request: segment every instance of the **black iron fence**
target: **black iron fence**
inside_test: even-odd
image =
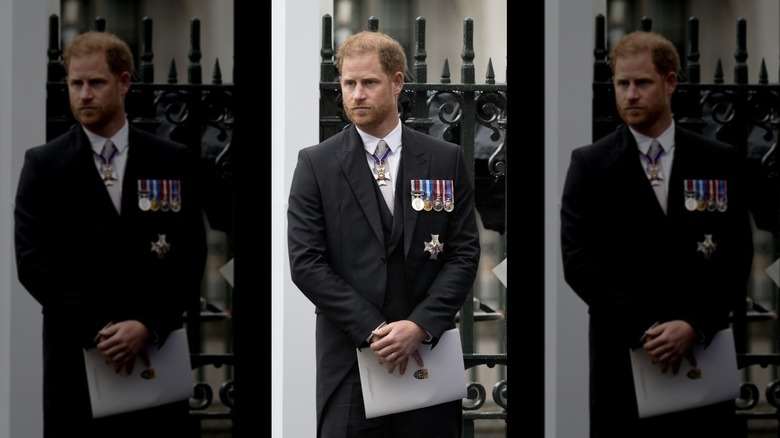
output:
[[[683,56],[684,66],[679,75],[677,88],[672,101],[673,115],[676,122],[689,129],[734,145],[746,158],[752,194],[751,209],[756,229],[769,237],[767,256],[772,262],[780,257],[777,243],[780,236],[780,162],[777,144],[780,125],[780,86],[778,82],[770,83],[768,73],[763,62],[758,73],[758,82],[750,84],[748,78],[746,36],[747,23],[744,19],[737,20],[734,56],[734,83],[724,83],[721,59],[718,60],[711,82],[702,83],[699,59],[699,20],[693,16],[688,23],[688,47]],[[780,419],[780,381],[778,377],[780,362],[777,340],[778,331],[776,314],[778,289],[775,284],[763,304],[745,290],[734,292],[745,295],[745,305],[733,313],[732,323],[738,355],[737,360],[743,381],[740,396],[735,402],[738,416],[745,421],[746,434],[754,420],[770,420],[775,423],[770,428],[777,430]],[[593,141],[611,132],[622,122],[616,110],[606,39],[607,31],[603,14],[596,17],[596,32],[593,89]],[[763,400],[757,381],[759,367],[769,370]],[[767,343],[769,352],[757,354],[750,352],[761,338]],[[640,30],[652,31],[652,20],[643,18]]]
[[[191,19],[187,74],[187,83],[179,84],[175,61],[170,63],[167,84],[154,83],[154,68],[152,48],[152,19],[147,17],[142,21],[143,33],[142,49],[138,56],[136,73],[126,99],[126,114],[131,124],[183,144],[201,157],[202,173],[207,189],[206,215],[212,233],[227,233],[210,240],[208,252],[212,253],[215,245],[229,258],[231,251],[232,197],[230,151],[233,127],[233,85],[224,83],[218,61],[214,65],[211,84],[204,84],[201,79],[200,22],[198,18]],[[190,401],[191,417],[207,429],[203,421],[233,420],[234,391],[232,342],[231,297],[230,287],[226,286],[226,293],[216,298],[205,290],[193,290],[184,319],[189,341],[192,368],[195,372],[194,394]],[[46,135],[47,141],[65,132],[76,123],[70,110],[65,74],[61,59],[59,16],[53,14],[49,20],[49,34],[46,112],[47,116]],[[204,347],[207,332],[213,337],[215,332],[224,339],[224,353],[208,353]],[[96,18],[94,30],[105,31],[107,25],[104,18]]]
[[[507,236],[506,211],[507,85],[497,81],[490,61],[482,84],[477,84],[475,78],[473,36],[473,19],[464,19],[461,75],[462,83],[452,83],[448,59],[444,60],[438,82],[429,82],[425,38],[425,19],[421,17],[416,20],[416,48],[399,102],[402,122],[419,131],[433,135],[460,145],[469,161],[474,163],[471,175],[475,185],[477,209],[484,227],[488,230],[500,232],[505,242]],[[498,368],[498,376],[489,398],[483,382],[475,381],[469,384],[467,398],[463,400],[464,437],[475,437],[476,420],[503,420],[505,437],[507,414],[507,383],[506,326],[497,334],[500,354],[484,354],[479,352],[478,323],[485,321],[504,321],[506,314],[505,288],[494,307],[486,304],[477,281],[459,315],[459,325],[463,345],[465,368],[472,370],[479,367]],[[330,15],[324,15],[322,31],[320,98],[320,141],[324,140],[340,131],[349,123],[343,113],[340,86],[334,60],[332,19]],[[378,31],[379,20],[372,16],[368,21],[368,30]],[[501,245],[497,259],[506,259],[505,245]]]

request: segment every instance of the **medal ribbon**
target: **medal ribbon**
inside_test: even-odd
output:
[[[371,155],[375,162],[377,164],[380,166],[384,164],[385,161],[391,150],[390,151],[389,145],[388,147],[380,160],[375,153],[371,153]]]
[[[111,165],[116,154],[118,153],[118,149],[114,146],[110,155],[107,159],[103,154],[97,154],[102,163],[103,167],[103,181],[109,181],[114,179]]]
[[[168,187],[169,189],[170,180],[162,180],[162,202],[167,203],[169,200],[169,192]]]
[[[700,201],[705,199],[704,182],[703,180],[699,180],[695,181],[698,183],[697,197]]]

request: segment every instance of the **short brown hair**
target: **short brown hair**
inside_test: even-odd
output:
[[[89,31],[77,36],[66,48],[63,53],[63,64],[67,74],[71,58],[97,53],[104,53],[109,68],[116,76],[126,72],[133,74],[134,70],[134,62],[132,53],[127,43],[115,35],[101,31]]]
[[[336,54],[336,67],[340,72],[342,67],[344,58],[364,55],[370,53],[377,53],[382,70],[390,77],[398,71],[406,75],[407,65],[407,59],[403,47],[394,39],[386,34],[374,31],[362,31],[348,37],[339,47]]]
[[[625,35],[619,39],[617,43],[611,48],[609,55],[609,63],[614,74],[616,60],[621,57],[643,53],[650,53],[655,67],[660,74],[665,75],[670,72],[680,73],[680,59],[676,47],[669,40],[657,33],[645,31],[636,31]]]

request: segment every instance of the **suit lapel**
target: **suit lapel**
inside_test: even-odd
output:
[[[411,180],[420,179],[428,179],[430,168],[430,157],[429,153],[423,150],[417,142],[415,137],[412,133],[410,127],[402,126],[402,147],[401,162],[403,179],[401,191],[396,190],[396,199],[401,198],[400,201],[405,206],[402,208],[403,220],[404,252],[405,256],[410,250],[415,227],[417,222],[418,212],[411,208],[406,207],[410,201],[407,197],[411,192]],[[399,203],[396,202],[396,209]]]
[[[79,194],[95,201],[95,208],[115,217],[119,217],[108,192],[95,164],[95,157],[88,138],[82,127],[76,127],[73,133],[75,139],[69,144],[73,145],[72,154],[73,164],[76,170],[75,174],[82,181],[74,185],[85,191]]]
[[[667,217],[659,203],[653,188],[649,181],[644,167],[646,164],[640,157],[638,150],[638,146],[634,137],[627,126],[624,124],[620,132],[621,136],[621,140],[617,143],[621,149],[614,151],[623,162],[622,167],[625,177],[620,179],[622,181],[627,181],[629,185],[627,189],[632,202],[638,202],[642,205],[652,206],[649,210],[657,217],[652,220],[659,220]],[[667,176],[667,184],[670,183]]]
[[[376,183],[368,167],[362,141],[354,125],[345,134],[341,149],[335,152],[344,176],[351,188],[358,204],[357,208],[361,208],[380,242],[384,243],[384,235],[374,187]]]
[[[670,177],[668,181],[668,195],[667,214],[671,216],[676,216],[683,211],[685,199],[685,186],[683,180],[685,172],[682,169],[690,169],[694,159],[689,152],[691,150],[687,146],[689,143],[683,130],[676,126],[675,135],[675,140],[674,157]]]

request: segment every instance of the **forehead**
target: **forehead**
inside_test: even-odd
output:
[[[635,54],[620,56],[615,62],[615,69],[614,76],[617,78],[660,76],[655,67],[650,53],[644,52]]]
[[[67,74],[69,79],[83,79],[93,77],[100,77],[113,76],[108,66],[105,56],[102,52],[97,52],[93,53],[85,54],[72,57],[69,61],[69,66]]]
[[[342,62],[340,73],[343,79],[352,79],[354,80],[369,77],[376,78],[380,76],[384,76],[383,71],[378,59],[378,55],[372,52],[354,56],[346,57],[342,60]]]

